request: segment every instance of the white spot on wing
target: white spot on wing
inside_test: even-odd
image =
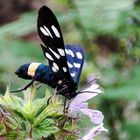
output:
[[[69,53],[73,58],[74,56],[74,52],[73,54],[72,50],[69,49],[69,51],[68,49]]]
[[[58,54],[50,48],[49,47],[50,50],[54,55],[58,60],[60,57],[60,55]]]
[[[45,54],[48,59],[53,61],[53,59],[51,55],[46,52]]]
[[[60,38],[60,34],[57,29],[53,24],[51,27],[53,31],[56,36],[56,37]]]
[[[71,76],[74,77],[75,77],[75,73],[71,73]]]
[[[42,27],[40,27],[41,32],[46,36],[50,36],[48,32]]]
[[[66,67],[63,67],[63,71],[66,72],[67,72],[67,71]]]
[[[80,59],[82,59],[83,56],[82,55],[80,52],[76,52],[77,57]]]
[[[54,72],[58,72],[57,71],[55,67],[52,67],[52,71]]]
[[[65,50],[66,54],[69,54],[70,56],[70,52],[66,49]]]
[[[67,61],[68,67],[71,68],[73,67],[73,65]]]
[[[75,63],[74,61],[74,65],[76,68],[80,68],[80,64],[79,63]]]
[[[51,33],[48,28],[44,25],[45,30],[47,31],[49,35],[53,38],[52,34]]]
[[[60,48],[58,48],[58,51],[61,56],[65,56],[64,50]]]
[[[53,67],[54,66],[56,70],[59,70],[59,68],[57,64],[55,63],[53,63]]]

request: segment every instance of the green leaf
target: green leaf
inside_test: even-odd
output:
[[[105,89],[105,93],[103,97],[102,95],[103,99],[105,96],[105,98],[114,99],[112,100],[117,99],[133,100],[137,101],[135,100],[139,101],[140,99],[140,88],[139,84],[140,78],[139,80],[140,74],[140,66],[137,66],[134,70],[133,79],[131,76],[131,80],[126,80],[128,81],[124,83],[124,84],[117,87],[110,87]]]
[[[15,140],[17,137],[17,133],[14,131],[9,131],[7,134],[7,136],[8,140]]]
[[[5,134],[6,132],[3,125],[0,123],[0,136]]]
[[[6,134],[6,137],[10,139],[15,139],[16,136],[21,139],[25,138],[29,136],[30,130],[32,130],[35,138],[41,138],[42,136],[47,137],[54,133],[58,131],[58,129],[55,123],[59,120],[57,119],[63,115],[62,107],[63,108],[61,101],[56,98],[58,97],[53,98],[50,103],[51,104],[47,105],[47,100],[46,95],[44,98],[38,99],[40,98],[35,98],[36,96],[36,88],[33,86],[29,89],[22,94],[24,94],[24,98],[18,97],[15,95],[10,93],[9,91],[9,87],[8,86],[5,95],[0,97],[0,102],[2,107],[6,110],[3,111],[7,113],[4,114],[4,122],[1,126],[1,134]],[[4,126],[6,126],[6,129],[4,129]],[[8,127],[8,132],[7,130]]]
[[[0,27],[0,34],[1,38],[4,37],[4,38],[8,36],[12,36],[10,37],[17,36],[22,36],[36,30],[36,13],[34,12],[30,12],[26,13],[20,16],[20,18],[16,21],[10,23],[6,25]]]
[[[107,1],[101,0],[86,0],[88,1],[82,0],[75,0],[74,2],[77,8],[80,20],[80,21],[82,25],[88,33],[97,32],[111,32],[117,29],[119,25],[119,20],[121,16],[122,13],[131,10],[133,7],[133,3],[135,3],[131,0],[126,0],[124,1],[120,0],[114,1],[116,0],[105,0]],[[90,14],[91,13],[93,14]]]
[[[138,122],[129,122],[123,125],[123,129],[126,131],[129,136],[130,137],[134,139],[137,139],[135,138],[139,139],[140,137],[139,129],[140,127],[140,123]]]
[[[9,92],[9,88],[8,86],[5,94],[5,96],[0,96],[0,104],[7,108],[11,110],[17,110],[18,111],[22,109],[21,102],[23,101],[18,97],[13,95]]]
[[[37,139],[40,139],[43,135],[43,137],[47,137],[50,136],[50,135],[55,133],[59,131],[59,130],[55,125],[54,121],[51,119],[45,119],[43,122],[33,128],[33,137]]]
[[[13,130],[16,130],[17,128],[18,123],[16,119],[12,117],[14,116],[11,115],[6,115],[6,120],[5,124]]]

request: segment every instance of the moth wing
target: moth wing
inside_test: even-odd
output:
[[[66,45],[65,48],[67,60],[67,62],[70,74],[74,82],[78,84],[78,82],[79,82],[82,69],[83,68],[85,53],[84,49],[82,48],[78,45],[74,45],[74,44],[72,45],[68,44],[70,45]]]
[[[65,51],[63,38],[61,30],[58,22],[55,16],[52,11],[48,7],[44,6],[42,7],[41,7],[38,13],[37,27],[39,35],[41,39],[45,45],[41,45],[42,48],[45,56],[48,60],[49,61],[49,65],[54,73],[59,77],[60,77],[69,81],[73,80],[72,79],[69,72],[69,68],[68,68],[66,55]]]

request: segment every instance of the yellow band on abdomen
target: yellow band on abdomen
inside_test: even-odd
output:
[[[35,73],[37,69],[41,63],[34,63],[34,62],[30,64],[28,68],[28,75],[34,77],[35,75]]]

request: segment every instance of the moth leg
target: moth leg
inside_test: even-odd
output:
[[[42,83],[39,82],[35,83],[35,87],[36,86],[38,85],[37,90],[38,90],[44,85]]]
[[[34,84],[36,85],[43,84],[39,82],[38,82]]]
[[[81,91],[89,86],[94,83],[96,83],[96,81],[100,78],[98,77],[97,77],[93,79],[87,83],[82,87],[78,93],[81,93]]]
[[[66,114],[67,113],[66,110],[66,105],[67,99],[65,96],[64,103],[63,113]]]
[[[47,105],[49,105],[50,101],[51,100],[55,99],[55,98],[57,94],[57,88],[55,88],[54,91],[53,95],[49,97],[47,101]]]
[[[43,85],[42,83],[38,88],[37,86],[37,90],[39,90]]]
[[[38,76],[37,76],[35,77],[34,77],[32,81],[23,88],[19,90],[11,91],[10,90],[11,93],[20,92],[27,89],[27,88],[31,86]]]
[[[47,101],[47,105],[49,105],[50,101],[50,98],[51,100],[52,96],[50,96]]]

